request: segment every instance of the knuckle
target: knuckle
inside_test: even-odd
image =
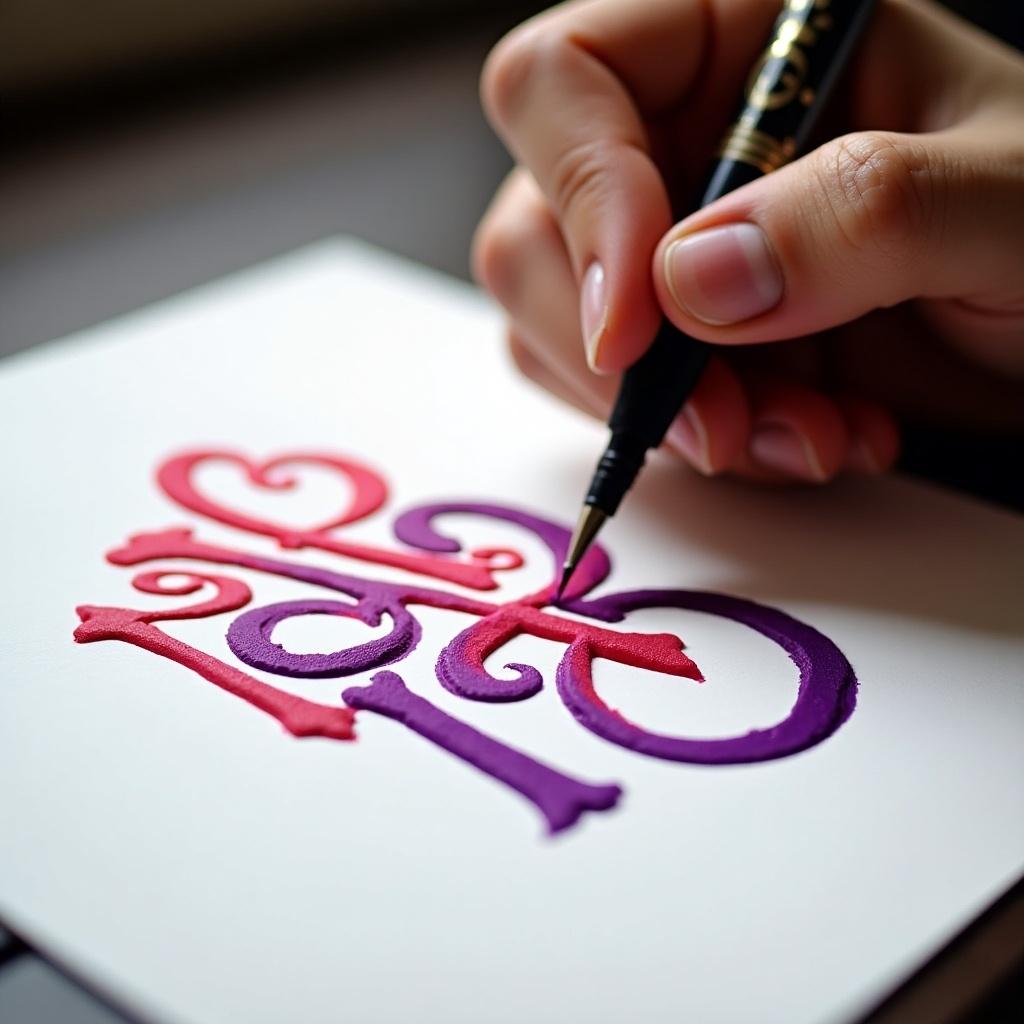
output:
[[[486,219],[477,230],[472,245],[471,265],[475,279],[504,306],[509,306],[519,278],[519,249],[516,242],[517,231],[491,219]]]
[[[936,191],[934,186],[937,170],[924,147],[903,138],[880,132],[866,132],[845,136],[823,148],[817,169],[821,186],[837,228],[851,251],[875,259],[902,261],[915,257],[927,240],[929,226],[933,219]]]
[[[493,47],[485,61],[481,74],[480,85],[481,100],[485,111],[493,124],[503,126],[508,124],[512,119],[526,87],[537,65],[539,53],[544,47],[543,35],[536,25],[528,24],[512,30]]]
[[[507,208],[512,204],[505,203],[485,216],[475,232],[471,249],[471,267],[475,279],[507,309],[516,307],[532,260],[540,245],[545,244],[552,230],[550,213],[538,202],[522,201],[516,203],[514,209]]]
[[[470,248],[470,268],[473,279],[487,290],[491,290],[489,278],[493,264],[492,238],[493,230],[489,218],[485,217],[478,225],[472,237]]]
[[[595,203],[609,195],[614,163],[621,147],[643,148],[644,139],[618,134],[609,137],[573,131],[571,138],[559,137],[551,154],[537,143],[538,137],[550,140],[551,132],[540,123],[565,97],[567,85],[581,80],[581,69],[593,60],[583,51],[565,25],[543,16],[513,30],[494,47],[485,63],[481,81],[481,99],[490,120],[514,150],[544,149],[543,168],[544,187],[552,208],[563,222],[581,203],[592,215]]]
[[[576,210],[582,207],[593,213],[608,192],[610,159],[608,142],[596,139],[579,141],[567,147],[554,162],[551,172],[551,197],[553,205],[564,221],[571,221],[574,217]]]

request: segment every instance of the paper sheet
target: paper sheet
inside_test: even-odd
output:
[[[586,783],[620,785],[622,800],[550,838],[530,801],[395,721],[359,711],[356,742],[291,736],[271,717],[178,664],[123,642],[72,643],[78,604],[160,609],[199,599],[139,594],[130,579],[144,569],[214,570],[177,560],[126,569],[103,557],[138,532],[190,526],[204,541],[383,581],[425,582],[405,571],[307,548],[292,551],[177,507],[153,480],[163,459],[202,447],[244,451],[257,460],[296,449],[350,456],[379,470],[391,490],[385,506],[336,535],[382,549],[411,551],[391,533],[398,512],[431,501],[511,504],[568,524],[605,433],[519,380],[504,359],[499,316],[473,290],[354,243],[330,241],[0,365],[4,490],[3,682],[0,690],[0,914],[41,947],[150,1020],[194,1023],[314,1021],[848,1021],[869,1008],[1024,870],[1023,526],[1017,517],[902,479],[843,482],[829,489],[774,492],[699,478],[658,457],[604,537],[613,569],[594,594],[649,587],[704,589],[761,602],[815,627],[850,659],[859,681],[856,710],[830,737],[789,758],[745,765],[701,766],[646,757],[587,732],[564,707],[553,680],[565,643],[519,635],[486,668],[506,680],[505,661],[537,667],[545,686],[531,699],[501,704],[461,699],[434,676],[439,652],[474,616],[442,608],[415,608],[423,639],[392,670],[439,711]],[[599,660],[594,679],[602,699],[651,731],[694,738],[730,737],[784,720],[796,696],[797,668],[777,644],[725,618],[691,611],[649,609],[610,629],[676,633],[706,679],[703,683]],[[257,516],[308,526],[347,501],[352,488],[326,469],[303,468],[292,492],[257,491],[228,463],[196,470],[204,492]],[[465,547],[514,547],[525,565],[500,573],[496,602],[545,586],[552,560],[536,536],[512,524],[455,514],[438,522]],[[242,666],[224,638],[236,613],[158,624],[168,634],[289,693],[329,705],[370,677],[294,679]],[[272,638],[293,653],[336,651],[388,633],[350,619],[318,615],[281,621]],[[247,582],[257,605],[339,595],[264,573],[220,566],[215,571]]]

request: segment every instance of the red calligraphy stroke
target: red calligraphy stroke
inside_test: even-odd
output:
[[[371,601],[381,609],[393,604],[395,609],[418,605],[479,615],[480,620],[456,636],[440,655],[437,666],[438,677],[446,688],[462,697],[495,703],[526,699],[541,689],[542,679],[536,669],[516,664],[506,666],[520,671],[518,679],[498,679],[487,675],[484,661],[517,635],[527,634],[568,644],[585,640],[595,656],[700,682],[703,678],[696,664],[683,653],[681,638],[669,633],[650,634],[617,631],[553,614],[519,602],[497,604],[421,586],[368,580],[319,568],[266,557],[230,547],[208,544],[195,538],[188,528],[133,535],[125,545],[106,554],[109,562],[119,565],[135,565],[156,559],[187,558],[290,578]],[[419,641],[418,627],[409,635],[408,650]],[[279,667],[284,674],[304,674]],[[379,667],[381,663],[360,665],[364,668]]]
[[[200,618],[240,609],[251,600],[251,590],[243,582],[222,576],[180,572],[175,570],[159,570],[140,574],[132,581],[137,590],[149,593],[180,596],[194,593],[209,583],[216,588],[215,596],[205,601],[174,609],[147,611],[111,606],[81,605],[76,610],[82,622],[74,632],[75,642],[84,643],[106,640],[120,640],[183,665],[224,690],[277,719],[288,732],[297,737],[319,736],[339,740],[354,739],[354,712],[351,708],[322,705],[275,688],[165,633],[154,625],[157,621]],[[184,577],[184,582],[177,584],[166,582],[169,576]]]
[[[471,553],[472,561],[467,562],[440,555],[426,555],[387,549],[340,539],[329,532],[335,528],[362,519],[376,511],[386,500],[387,488],[383,479],[369,467],[350,459],[329,455],[299,451],[284,453],[261,463],[237,452],[218,449],[199,449],[167,459],[158,469],[157,482],[166,495],[184,508],[221,523],[275,539],[282,549],[312,548],[375,564],[386,565],[483,591],[497,589],[494,572],[519,568],[524,562],[519,552],[501,548],[486,548]],[[294,476],[275,472],[285,465],[307,464],[329,469],[343,476],[351,486],[353,494],[348,506],[321,524],[308,527],[293,527],[252,516],[214,501],[199,490],[192,479],[198,465],[208,462],[228,462],[242,469],[251,483],[258,488],[273,490],[292,489],[296,482]]]

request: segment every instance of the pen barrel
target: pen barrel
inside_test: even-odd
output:
[[[786,0],[765,49],[750,74],[737,118],[723,143],[700,204],[705,206],[738,187],[781,167],[805,147],[819,114],[870,17],[875,0]],[[642,467],[647,449],[658,446],[696,384],[710,355],[709,345],[680,333],[666,318],[649,350],[625,373],[609,424],[612,436],[593,479],[586,501],[612,516]]]
[[[609,422],[611,439],[597,466],[585,503],[596,506],[612,516],[642,466],[648,449],[660,445],[669,426],[695,385],[709,358],[710,348],[705,343],[685,337],[668,321],[664,320],[648,351],[623,377],[618,397]]]
[[[874,5],[873,0],[786,0],[765,48],[750,73],[738,116],[718,151],[719,161],[710,177],[700,205],[707,205],[738,186],[777,169],[802,151],[848,57],[866,25]]]
[[[609,427],[613,435],[627,433],[649,448],[660,444],[670,424],[695,385],[710,355],[710,348],[706,344],[683,335],[665,318],[645,355],[623,375],[618,398],[609,421]]]

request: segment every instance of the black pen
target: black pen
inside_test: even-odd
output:
[[[874,0],[786,0],[766,46],[751,73],[739,116],[722,145],[699,207],[706,206],[729,192],[785,164],[802,151],[817,117],[869,18]],[[612,517],[643,466],[648,450],[658,446],[699,380],[710,353],[710,345],[685,335],[665,318],[648,351],[625,373],[609,422],[611,438],[595,470],[574,535],[568,549],[557,594],[561,597],[577,565],[607,519]]]

